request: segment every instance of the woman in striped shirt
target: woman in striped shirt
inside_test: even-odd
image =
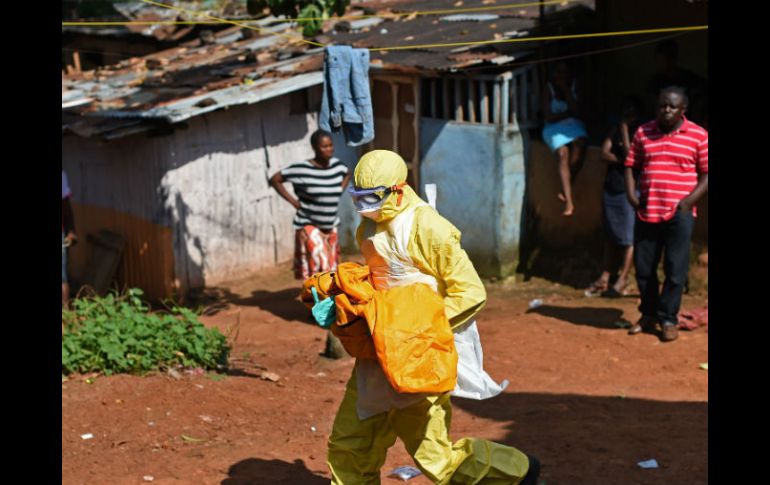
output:
[[[305,280],[315,273],[336,270],[339,254],[339,246],[337,238],[337,228],[339,224],[338,209],[340,197],[351,176],[347,167],[338,159],[333,157],[334,147],[331,134],[323,130],[317,130],[311,137],[311,144],[315,153],[314,158],[290,165],[272,176],[270,182],[277,192],[297,210],[293,222],[295,233],[295,249],[294,268],[295,278]],[[293,185],[296,198],[289,193],[284,186],[285,181]]]

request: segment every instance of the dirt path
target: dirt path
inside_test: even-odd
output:
[[[353,360],[329,361],[319,356],[325,344],[325,331],[306,322],[306,311],[292,299],[298,292],[286,266],[211,291],[219,303],[203,321],[235,336],[231,375],[185,374],[178,380],[167,375],[99,377],[87,384],[81,376],[62,383],[63,484],[142,484],[149,475],[153,484],[328,484],[329,475],[325,464],[326,442]],[[707,414],[708,374],[698,366],[707,360],[708,333],[704,328],[680,334],[679,340],[665,345],[652,335],[629,336],[614,324],[621,317],[634,321],[638,316],[635,296],[616,300],[586,299],[579,291],[542,281],[488,285],[489,303],[478,319],[488,372],[497,380],[508,379],[512,382],[503,395],[483,402],[455,399],[452,437],[478,436],[510,444],[539,457],[543,464],[542,480],[549,485],[681,483],[707,484]],[[383,474],[383,483],[401,483],[385,476],[393,467],[413,464],[400,442],[391,449]],[[707,296],[687,295],[682,306],[686,309],[704,307]],[[654,458],[660,463],[659,469],[641,470],[636,462]],[[545,304],[533,312],[526,312],[529,300],[541,297]],[[257,377],[265,370],[281,376],[277,383]],[[429,484],[425,477],[416,477],[409,485]],[[80,439],[84,433],[94,434],[91,440]]]

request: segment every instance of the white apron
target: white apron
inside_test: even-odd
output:
[[[422,203],[402,212],[391,221],[388,229],[377,234],[364,234],[361,249],[371,273],[375,289],[380,290],[417,283],[425,283],[438,292],[438,284],[434,277],[421,272],[406,251],[413,224],[415,208],[427,205]],[[458,375],[456,388],[451,392],[452,396],[481,400],[492,397],[502,392],[508,385],[507,379],[498,385],[483,369],[483,353],[475,320],[465,323],[453,331],[458,358]],[[378,361],[370,359],[357,359],[355,366],[357,378],[357,415],[362,419],[396,408],[401,409],[417,403],[431,394],[397,393],[387,379]]]

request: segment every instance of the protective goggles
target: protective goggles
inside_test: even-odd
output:
[[[389,194],[394,193],[398,193],[397,205],[399,206],[402,200],[403,192],[402,188],[406,182],[388,187],[386,186],[380,186],[367,189],[359,188],[351,186],[348,191],[352,198],[355,207],[358,212],[366,212],[375,211],[381,208]]]

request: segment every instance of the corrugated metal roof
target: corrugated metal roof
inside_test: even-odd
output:
[[[98,113],[100,117],[119,118],[132,118],[161,120],[171,123],[183,121],[189,118],[227,107],[243,104],[252,104],[298,90],[323,83],[323,76],[321,72],[312,72],[297,75],[289,78],[263,78],[249,84],[239,85],[173,101],[150,109],[139,111],[112,109],[103,110]]]
[[[370,0],[355,4],[355,6],[370,12],[378,12],[384,10],[389,10],[395,13],[436,10],[448,10],[453,8],[464,9],[480,7],[491,7],[510,5],[510,8],[496,9],[490,12],[500,15],[515,15],[525,18],[537,18],[539,14],[539,6],[531,4],[535,2],[513,2],[509,0],[499,0],[495,1],[483,0],[461,0],[457,1],[439,0]],[[595,9],[595,0],[571,0],[559,4],[545,5],[546,11],[562,11],[578,5]],[[526,3],[528,6],[520,6],[516,3]]]
[[[198,40],[140,58],[132,58],[115,65],[93,71],[68,75],[62,78],[62,108],[82,118],[79,122],[63,122],[63,130],[87,136],[97,135],[108,137],[152,126],[158,122],[175,123],[215,110],[241,104],[250,104],[322,83],[323,50],[281,35],[263,35],[253,38],[254,32],[234,27],[220,33],[219,41],[208,44]],[[341,21],[333,19],[325,22],[325,42],[369,48],[479,41],[517,37],[529,34],[537,28],[537,19],[505,9],[489,14],[461,14],[442,17],[452,21],[444,21],[437,15],[399,17],[389,20],[366,18],[351,21],[340,32],[332,28]],[[479,46],[464,46],[452,49],[437,47],[390,51],[373,51],[371,57],[372,69],[393,69],[418,72],[431,71],[458,71],[474,66],[495,68],[516,61],[532,53],[532,46],[527,44],[496,44]],[[436,0],[393,0],[377,4],[388,4],[389,11],[423,11],[447,5]],[[257,22],[265,31],[285,32],[295,24],[269,16]],[[467,0],[462,6],[489,5],[481,0]]]
[[[127,59],[115,65],[92,71],[67,75],[62,78],[62,108],[85,119],[144,120],[151,122],[175,123],[212,111],[230,106],[253,103],[322,83],[323,48],[312,48],[284,36],[269,35],[253,38],[253,31],[234,27],[216,42],[202,45],[197,41],[138,58]],[[130,127],[132,132],[146,125],[90,122],[63,124],[63,130],[86,136],[100,135],[108,138],[108,133]],[[260,21],[267,30],[279,32],[290,27],[289,23],[273,18]]]
[[[536,28],[536,21],[530,18],[496,15],[494,20],[482,21],[469,15],[459,15],[452,21],[444,21],[438,16],[423,16],[395,21],[389,21],[365,32],[353,33],[339,33],[334,39],[336,43],[349,43],[357,47],[376,48],[394,46],[438,44],[458,42],[470,42],[515,37],[519,32],[530,31]],[[421,70],[455,71],[471,65],[484,64],[486,60],[502,55],[495,45],[489,46],[465,46],[453,49],[438,47],[432,47],[408,50],[376,51],[372,52],[371,57],[375,66],[410,68]],[[521,45],[512,52],[505,52],[509,57],[518,59],[532,51],[532,46]],[[451,58],[455,52],[476,52],[475,63],[468,58],[458,61]]]

